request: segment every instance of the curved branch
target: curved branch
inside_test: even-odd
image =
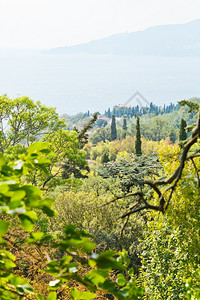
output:
[[[101,205],[99,205],[99,207],[103,207],[108,205],[112,203],[117,201],[118,200],[133,196],[139,196],[141,200],[142,198],[142,200],[144,199],[143,196],[144,196],[142,192],[136,192],[134,193],[133,193],[125,195],[118,197],[115,198],[108,202]]]
[[[183,148],[182,151],[179,165],[172,175],[168,178],[163,180],[146,180],[145,179],[144,184],[149,185],[157,194],[159,198],[159,205],[157,206],[152,205],[148,204],[146,200],[145,201],[143,193],[142,195],[142,199],[145,205],[134,209],[122,215],[121,218],[124,218],[131,215],[132,214],[140,211],[146,209],[150,209],[158,211],[164,213],[168,207],[174,191],[180,179],[181,179],[183,170],[185,166],[185,162],[190,159],[191,159],[192,162],[194,167],[197,174],[198,182],[198,187],[200,187],[200,179],[199,172],[193,159],[193,158],[198,157],[200,156],[200,154],[196,153],[192,155],[188,156],[187,156],[190,149],[197,141],[200,136],[200,114],[199,112],[197,123],[192,132],[192,134]],[[171,191],[168,198],[165,200],[163,193],[161,191],[158,186],[168,185],[172,184],[165,191],[164,193],[169,190],[171,190]],[[166,208],[165,206],[166,201],[167,200],[167,203]]]

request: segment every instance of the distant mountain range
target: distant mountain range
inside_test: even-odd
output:
[[[67,47],[67,46],[41,51],[45,54],[73,54],[77,53],[98,54],[134,55],[142,55],[165,56],[200,56],[200,19],[184,24],[164,25],[151,27],[145,30],[131,33],[123,33],[117,34],[101,39],[92,41],[88,43]]]

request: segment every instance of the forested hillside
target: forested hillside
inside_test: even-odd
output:
[[[54,108],[47,107],[26,97],[11,100],[5,95],[0,97],[0,271],[0,299],[31,299],[46,300],[63,299],[144,299],[157,300],[200,299],[200,242],[199,191],[200,185],[199,138],[200,132],[199,99],[182,100],[177,105],[172,104],[159,107],[152,103],[147,107],[116,107],[112,110],[107,108],[104,115],[87,112],[72,116],[59,116]]]

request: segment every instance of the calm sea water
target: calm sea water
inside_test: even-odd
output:
[[[102,112],[113,105],[125,103],[137,90],[150,102],[161,104],[172,102],[183,99],[200,96],[200,58],[156,57],[139,57],[123,56],[101,55],[46,55],[42,54],[22,55],[0,54],[0,94],[7,93],[9,97],[14,98],[19,94],[22,96],[28,96],[35,100],[40,100],[44,105],[57,107],[58,114],[74,114],[82,111],[84,112],[88,110],[92,112],[98,111]],[[137,105],[136,99],[129,104]]]

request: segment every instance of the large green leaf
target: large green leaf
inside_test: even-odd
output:
[[[73,288],[70,292],[70,293],[74,300],[75,299],[94,299],[97,295],[93,293],[89,292],[80,292],[75,288]]]
[[[57,295],[56,292],[52,292],[48,295],[47,300],[56,300],[57,299]]]
[[[5,234],[7,233],[8,229],[10,223],[3,220],[0,220],[0,237],[1,237]]]
[[[32,231],[34,226],[34,222],[33,222],[32,218],[25,214],[20,214],[19,217],[20,218],[22,227],[26,230],[30,232],[31,231]]]

